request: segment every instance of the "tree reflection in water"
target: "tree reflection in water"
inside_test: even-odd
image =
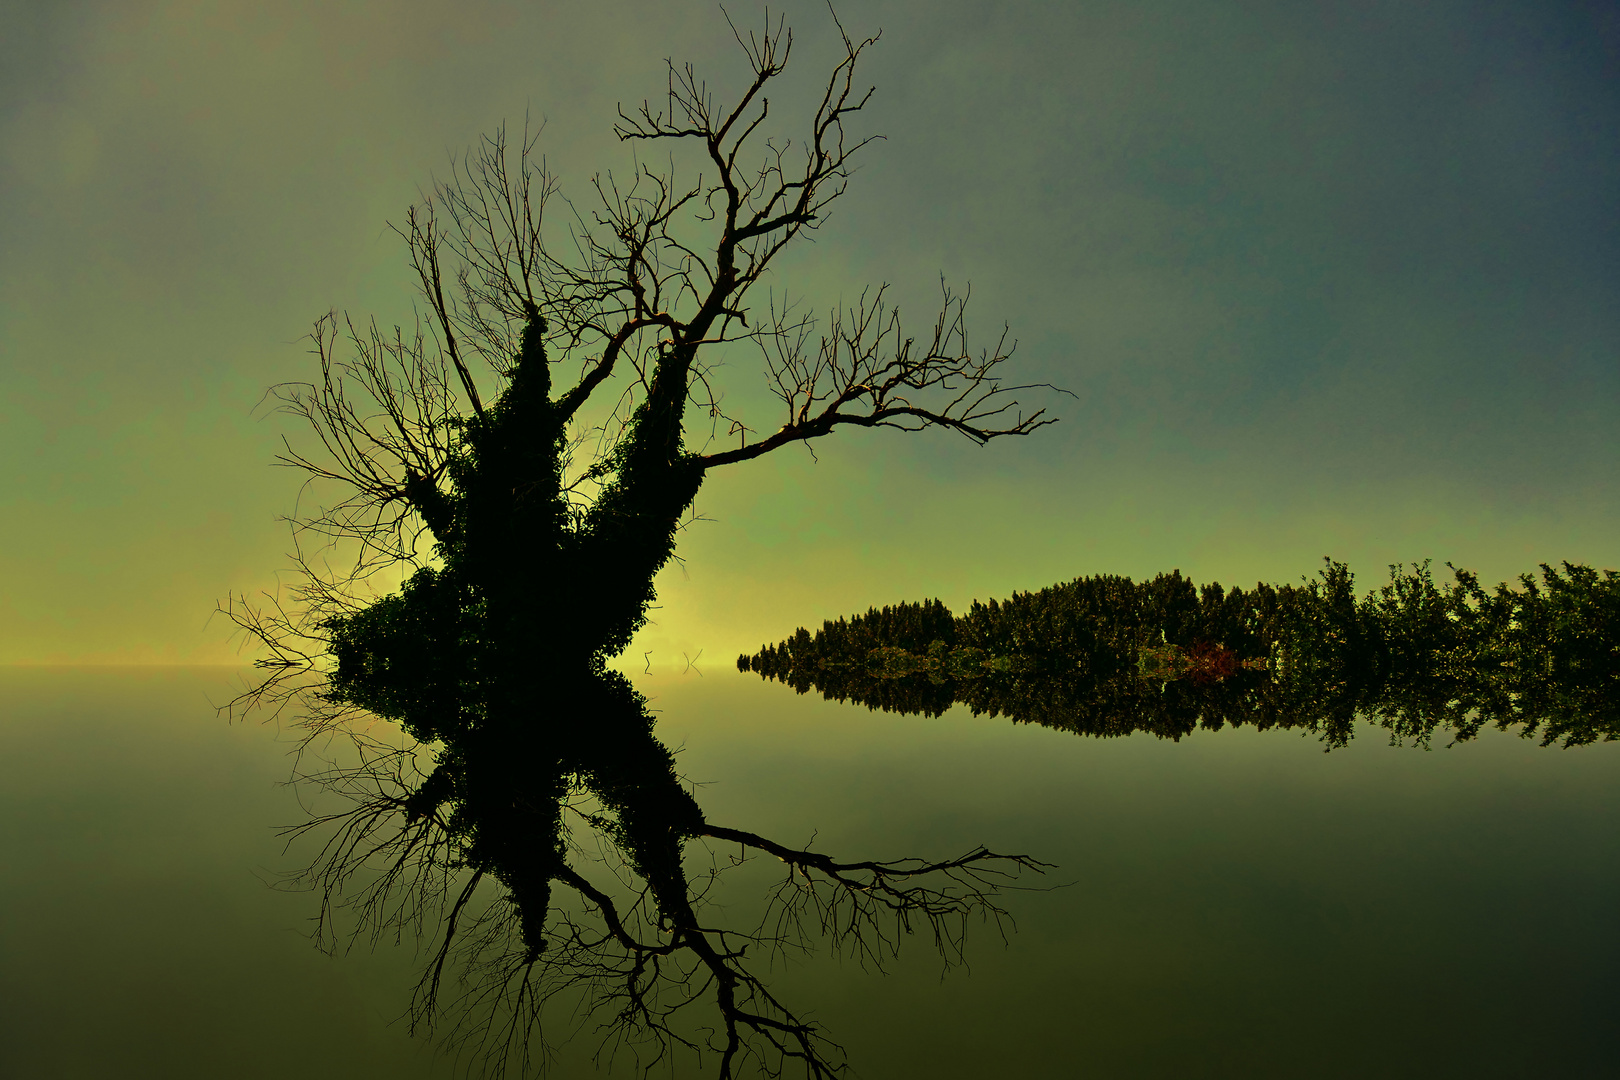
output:
[[[642,1070],[687,1051],[712,1059],[715,1076],[780,1075],[791,1065],[816,1078],[844,1072],[842,1049],[818,1026],[771,992],[761,974],[780,954],[826,946],[879,970],[911,933],[930,939],[948,965],[960,962],[970,924],[986,922],[1001,932],[1005,912],[998,897],[1019,871],[1045,867],[1030,857],[976,848],[954,859],[847,860],[707,820],[654,733],[644,699],[616,672],[600,672],[535,706],[575,722],[438,729],[431,770],[419,770],[424,744],[391,745],[354,722],[361,694],[340,680],[322,694],[313,713],[324,731],[344,733],[356,756],[305,770],[300,778],[338,799],[338,807],[287,830],[290,837],[319,838],[319,855],[294,884],[314,888],[322,898],[320,937],[326,945],[415,934],[433,943],[410,1009],[414,1028],[439,1033],[490,1072],[525,1071],[543,1058],[542,1018],[549,1002],[585,1011],[594,1021],[606,1056],[624,1051]],[[782,872],[758,921],[732,926],[711,895],[726,870],[761,854],[781,861]],[[394,717],[414,736],[423,729],[407,715]]]

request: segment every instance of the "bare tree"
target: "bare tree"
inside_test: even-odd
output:
[[[304,503],[292,518],[295,580],[266,604],[235,598],[225,609],[267,652],[264,679],[235,704],[278,711],[295,703],[311,749],[347,736],[346,758],[311,757],[302,772],[341,802],[292,830],[326,837],[308,876],[326,905],[354,908],[361,934],[433,930],[437,944],[418,994],[415,1020],[431,1027],[444,1012],[446,964],[461,951],[452,1033],[504,1063],[527,1061],[541,1006],[558,993],[589,987],[592,1015],[608,1010],[606,1043],[634,1041],[647,1068],[681,1046],[716,1053],[722,1078],[752,1061],[769,1076],[796,1062],[812,1077],[839,1071],[837,1049],[774,997],[743,962],[748,943],[782,949],[822,935],[877,963],[911,930],[925,928],[948,960],[958,955],[969,916],[1002,919],[995,888],[1004,874],[1039,863],[978,848],[955,860],[844,861],[708,822],[676,775],[640,695],[606,664],[645,622],[654,587],[707,473],[851,426],[952,430],[981,444],[1053,422],[1021,407],[1000,370],[1013,351],[1005,330],[984,350],[969,345],[965,297],[946,289],[930,334],[908,337],[882,286],[818,320],[781,295],[754,296],[784,248],[823,221],[870,141],[845,130],[872,97],[855,82],[857,63],[876,38],[854,40],[838,26],[843,51],[799,137],[771,134],[768,91],[789,60],[792,33],[769,19],[761,33],[734,32],[752,76],[734,105],[720,106],[691,66],[670,65],[664,97],[618,113],[617,136],[642,150],[669,150],[667,164],[594,179],[595,210],[545,217],[560,196],[529,128],[514,142],[500,129],[463,158],[398,226],[420,286],[420,317],[408,329],[326,315],[312,334],[321,377],[272,392],[316,437],[306,449],[289,442],[278,461],[307,476]],[[759,929],[745,933],[712,927],[684,862],[688,841],[735,845],[781,859],[788,873]],[[755,348],[784,413],[764,437],[725,407],[715,358]],[[684,1021],[692,1001],[711,998],[717,1013],[706,1032]],[[586,876],[617,859],[616,888]],[[676,165],[697,158],[690,182]]]

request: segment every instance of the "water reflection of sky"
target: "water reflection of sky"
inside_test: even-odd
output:
[[[1009,898],[1019,928],[1005,950],[990,932],[969,945],[972,970],[938,979],[938,958],[919,941],[887,977],[822,957],[780,973],[773,986],[827,1024],[863,1075],[882,1078],[991,1076],[1600,1075],[1619,1065],[1614,1027],[1620,996],[1620,936],[1611,917],[1620,894],[1620,758],[1609,745],[1560,752],[1489,731],[1470,745],[1428,752],[1388,747],[1374,730],[1333,754],[1292,733],[1201,732],[1176,744],[1141,736],[1103,741],[952,712],[939,719],[869,714],[720,670],[644,685],[710,819],[851,856],[952,855],[979,842],[1060,863],[1050,880],[1071,887]],[[0,1072],[8,1076],[434,1076],[432,1061],[389,1020],[404,1009],[412,958],[391,950],[324,959],[298,937],[314,898],[270,891],[259,880],[290,866],[267,826],[298,818],[286,760],[270,728],[226,725],[207,706],[230,689],[226,671],[0,671],[4,884],[0,902]],[[565,1051],[557,1075],[579,1075],[577,1054]],[[737,914],[750,907],[746,874],[738,879]]]

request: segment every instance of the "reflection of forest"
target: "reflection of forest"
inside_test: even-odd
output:
[[[1316,730],[1331,747],[1349,740],[1357,714],[1384,726],[1394,738],[1426,744],[1438,729],[1464,740],[1490,725],[1567,746],[1620,737],[1620,574],[1567,563],[1486,591],[1471,572],[1454,569],[1455,582],[1436,585],[1426,563],[1406,571],[1392,567],[1389,583],[1357,600],[1348,567],[1330,561],[1317,578],[1297,586],[1199,587],[1176,571],[1141,582],[1114,576],[1091,577],[973,607],[957,618],[938,600],[883,608],[807,631],[738,661],[741,669],[876,709],[937,715],[959,701],[973,711],[1100,736],[1147,732],[1176,740],[1200,727],[1246,724]]]

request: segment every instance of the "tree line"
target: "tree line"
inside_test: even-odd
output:
[[[1384,726],[1394,738],[1426,745],[1438,729],[1467,740],[1489,725],[1569,746],[1620,737],[1620,573],[1567,562],[1486,590],[1469,570],[1449,566],[1454,580],[1437,584],[1428,563],[1391,567],[1388,583],[1357,598],[1352,572],[1344,563],[1328,560],[1319,574],[1296,585],[1200,586],[1176,571],[1139,582],[1117,575],[1090,576],[999,601],[977,602],[957,617],[938,599],[871,609],[864,615],[827,621],[816,634],[802,627],[790,638],[737,660],[741,669],[837,700],[855,701],[878,709],[939,715],[958,701],[974,711],[1100,736],[1147,731],[1169,739],[1229,724],[1313,729],[1332,747],[1349,740],[1357,715]]]

